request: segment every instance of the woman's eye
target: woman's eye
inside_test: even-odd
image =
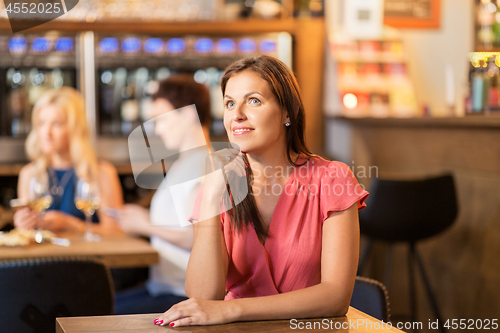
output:
[[[251,98],[250,100],[250,104],[257,105],[261,103],[259,99],[255,98]]]
[[[229,108],[233,107],[234,106],[234,102],[230,101],[226,102],[226,107]]]

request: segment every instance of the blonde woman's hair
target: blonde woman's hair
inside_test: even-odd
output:
[[[97,175],[97,160],[91,144],[90,137],[85,112],[85,107],[83,98],[77,90],[69,87],[63,87],[48,91],[39,98],[34,106],[32,116],[32,129],[27,138],[25,145],[26,153],[30,160],[34,162],[35,166],[35,174],[41,174],[46,172],[46,170],[51,164],[50,158],[43,153],[37,134],[39,114],[42,109],[49,106],[54,106],[59,108],[65,114],[67,122],[69,141],[69,149],[71,160],[75,169],[76,175],[80,178],[87,179],[92,178]]]

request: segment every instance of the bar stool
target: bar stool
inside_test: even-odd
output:
[[[84,258],[72,257],[68,258],[40,258],[13,260],[0,262],[0,332],[33,333],[54,333],[56,328],[55,321],[57,317],[108,315],[114,314],[114,291],[108,267],[100,262]]]
[[[416,263],[421,276],[434,313],[440,324],[440,331],[446,332],[435,297],[429,282],[421,257],[416,248],[416,242],[434,236],[445,230],[454,222],[458,212],[453,176],[449,174],[421,180],[403,181],[375,179],[370,189],[370,195],[367,199],[367,207],[359,212],[360,233],[368,237],[368,243],[361,257],[357,275],[361,275],[375,240],[389,242],[389,249],[386,259],[384,283],[389,290],[390,283],[390,274],[392,263],[392,244],[398,242],[406,242],[409,246],[408,262],[409,276],[410,300],[412,323],[415,319],[416,307],[414,270],[414,263]]]

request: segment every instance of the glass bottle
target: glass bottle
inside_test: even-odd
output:
[[[494,20],[492,29],[493,31],[494,39],[493,46],[496,47],[500,47],[500,0],[497,0],[496,7],[496,11],[494,15]]]
[[[497,6],[489,0],[481,0],[478,6],[478,15],[477,19],[479,24],[478,39],[481,45],[486,48],[492,48],[495,37],[493,29],[493,26],[495,22],[495,14],[497,11]]]
[[[484,97],[484,88],[485,82],[483,73],[484,69],[481,62],[479,67],[476,68],[473,74],[472,79],[472,113],[478,113],[483,111],[484,103],[483,105],[484,100],[483,95]]]
[[[500,109],[499,88],[499,84],[500,70],[495,63],[495,57],[491,57],[488,61],[487,74],[486,78],[489,82],[488,87],[489,87],[488,94],[487,106],[484,111],[497,111]]]

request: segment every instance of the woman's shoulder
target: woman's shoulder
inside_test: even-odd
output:
[[[99,160],[98,162],[98,166],[99,170],[116,171],[116,167],[111,163],[109,161],[103,160]]]
[[[324,178],[340,177],[344,177],[348,176],[351,170],[348,165],[342,162],[333,160],[331,161],[317,155],[313,155],[309,157],[304,157],[306,162],[299,166],[296,171],[296,175],[300,178],[307,178],[311,180],[317,179],[320,180]]]
[[[34,174],[35,170],[35,164],[34,162],[30,162],[22,167],[19,173],[19,177],[22,178],[29,178]]]
[[[100,160],[98,163],[98,171],[100,175],[100,176],[111,177],[109,176],[114,176],[118,174],[117,171],[116,167],[111,163],[107,161],[103,160]]]

